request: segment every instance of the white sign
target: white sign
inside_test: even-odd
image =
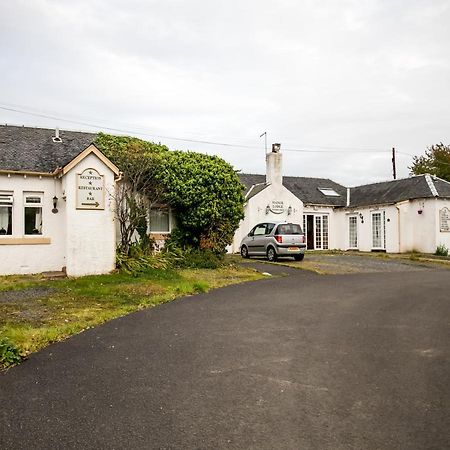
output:
[[[92,168],[84,170],[81,174],[77,174],[76,186],[77,194],[77,198],[76,209],[85,209],[104,210],[104,177],[98,173],[98,171]]]
[[[271,206],[270,209],[272,213],[277,214],[282,214],[284,211],[284,205],[283,201],[278,201],[274,200],[271,202]]]
[[[440,231],[443,232],[450,232],[450,210],[446,207],[439,211],[440,221]]]

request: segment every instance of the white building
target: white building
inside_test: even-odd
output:
[[[274,145],[272,152],[266,155],[266,175],[239,174],[246,191],[245,217],[235,234],[233,242],[228,250],[238,253],[241,240],[255,224],[263,222],[286,220],[303,224],[308,249],[322,250],[331,249],[371,251],[384,251],[394,253],[416,251],[433,254],[439,244],[450,248],[450,183],[430,175],[422,175],[403,179],[348,188],[328,179],[301,177],[282,177],[282,156],[278,145]]]
[[[95,135],[87,133],[63,132],[59,133],[52,130],[22,127],[0,126],[0,274],[22,274],[64,270],[71,276],[107,273],[115,268],[116,230],[112,202],[116,181],[119,175],[119,169],[92,144]]]

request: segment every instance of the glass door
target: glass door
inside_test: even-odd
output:
[[[384,225],[385,213],[383,212],[372,212],[372,249],[378,249],[385,250],[385,223]]]
[[[358,247],[358,240],[357,225],[357,221],[358,217],[356,216],[349,216],[349,223],[348,221],[349,229],[348,227],[349,233],[349,243],[348,245],[349,249],[357,249]]]

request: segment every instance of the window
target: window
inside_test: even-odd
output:
[[[254,236],[263,235],[267,234],[266,233],[266,225],[265,223],[257,226],[254,230]]]
[[[24,235],[42,235],[42,214],[43,198],[43,194],[35,193],[26,193],[24,199]]]
[[[266,233],[267,235],[270,234],[275,226],[275,224],[273,223],[268,223],[266,229]]]
[[[319,191],[326,196],[333,197],[339,197],[340,195],[334,189],[330,188],[318,188]]]
[[[353,249],[358,248],[357,226],[357,216],[350,216],[349,219],[349,248]]]
[[[278,228],[276,234],[281,235],[299,235],[303,234],[300,225],[296,224],[282,224],[278,226]]]
[[[170,219],[169,215],[170,215],[169,209],[165,208],[151,208],[149,216],[150,228],[150,232],[170,233]]]
[[[0,194],[0,235],[12,235],[12,214],[13,196],[11,195]]]

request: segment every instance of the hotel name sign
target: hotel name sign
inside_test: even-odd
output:
[[[270,207],[270,211],[275,214],[281,214],[283,213],[285,209],[284,206],[284,202],[279,200],[272,200]]]
[[[449,209],[445,207],[439,211],[440,221],[440,231],[443,232],[450,232],[450,211]]]
[[[104,176],[100,175],[98,171],[92,168],[87,168],[81,174],[77,174],[76,185],[76,209],[84,209],[103,210],[105,205],[104,184]]]

